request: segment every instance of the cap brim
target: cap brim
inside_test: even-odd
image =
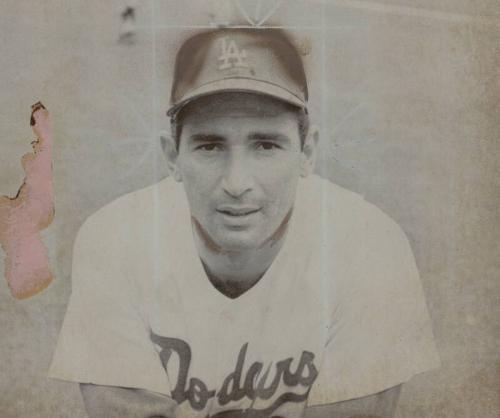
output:
[[[306,108],[307,104],[297,96],[289,91],[277,85],[264,81],[240,77],[242,78],[232,78],[219,80],[205,84],[191,91],[183,97],[183,99],[167,110],[167,115],[171,117],[187,104],[194,100],[211,94],[227,92],[244,92],[261,94],[273,97],[301,108]]]

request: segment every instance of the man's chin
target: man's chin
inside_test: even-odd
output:
[[[216,242],[223,252],[229,253],[249,251],[258,249],[260,245],[264,238],[260,241],[255,238],[252,233],[248,231],[234,230],[225,231],[225,232],[219,236],[213,237]]]
[[[259,249],[260,244],[265,240],[264,236],[260,241],[257,232],[254,228],[247,227],[243,228],[229,227],[220,225],[215,231],[209,231],[202,226],[196,218],[192,217],[195,229],[207,248],[213,252],[218,253],[229,253],[242,252]]]

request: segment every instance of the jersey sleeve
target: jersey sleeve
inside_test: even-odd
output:
[[[150,339],[149,328],[140,308],[133,283],[135,271],[133,253],[141,253],[139,248],[134,249],[134,234],[127,234],[126,217],[121,215],[119,210],[106,209],[90,217],[79,231],[74,246],[72,272],[72,292],[49,373],[49,377],[75,382],[145,389],[164,394],[170,394],[167,380],[160,360]]]
[[[353,212],[359,220],[347,229],[341,245],[341,257],[333,257],[333,263],[340,267],[333,269],[333,277],[329,277],[334,283],[331,297],[334,301],[327,333],[325,351],[318,377],[310,393],[309,405],[327,404],[371,395],[405,382],[417,374],[438,367],[440,362],[435,345],[430,319],[413,254],[407,238],[398,225],[374,206],[362,200],[368,209]]]

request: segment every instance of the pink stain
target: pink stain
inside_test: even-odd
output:
[[[52,132],[49,119],[49,113],[39,101],[32,106],[31,124],[37,140],[32,142],[33,152],[24,155],[21,160],[25,173],[25,179],[16,196],[12,198],[5,196],[0,196],[0,243],[6,254],[5,271],[5,276],[13,296],[19,299],[28,298],[38,293],[47,287],[53,279],[48,260],[47,251],[40,237],[40,231],[48,227],[53,220],[55,211],[54,206],[54,196],[52,172]]]

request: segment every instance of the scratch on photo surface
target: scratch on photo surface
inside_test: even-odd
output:
[[[5,276],[12,294],[17,299],[29,298],[45,289],[53,280],[46,249],[41,239],[40,231],[48,227],[52,222],[55,214],[52,169],[52,132],[49,119],[49,113],[41,102],[32,105],[32,110],[30,123],[37,139],[32,142],[33,152],[24,155],[21,161],[25,174],[25,178],[15,197],[0,196],[0,243],[6,255],[5,266]]]

